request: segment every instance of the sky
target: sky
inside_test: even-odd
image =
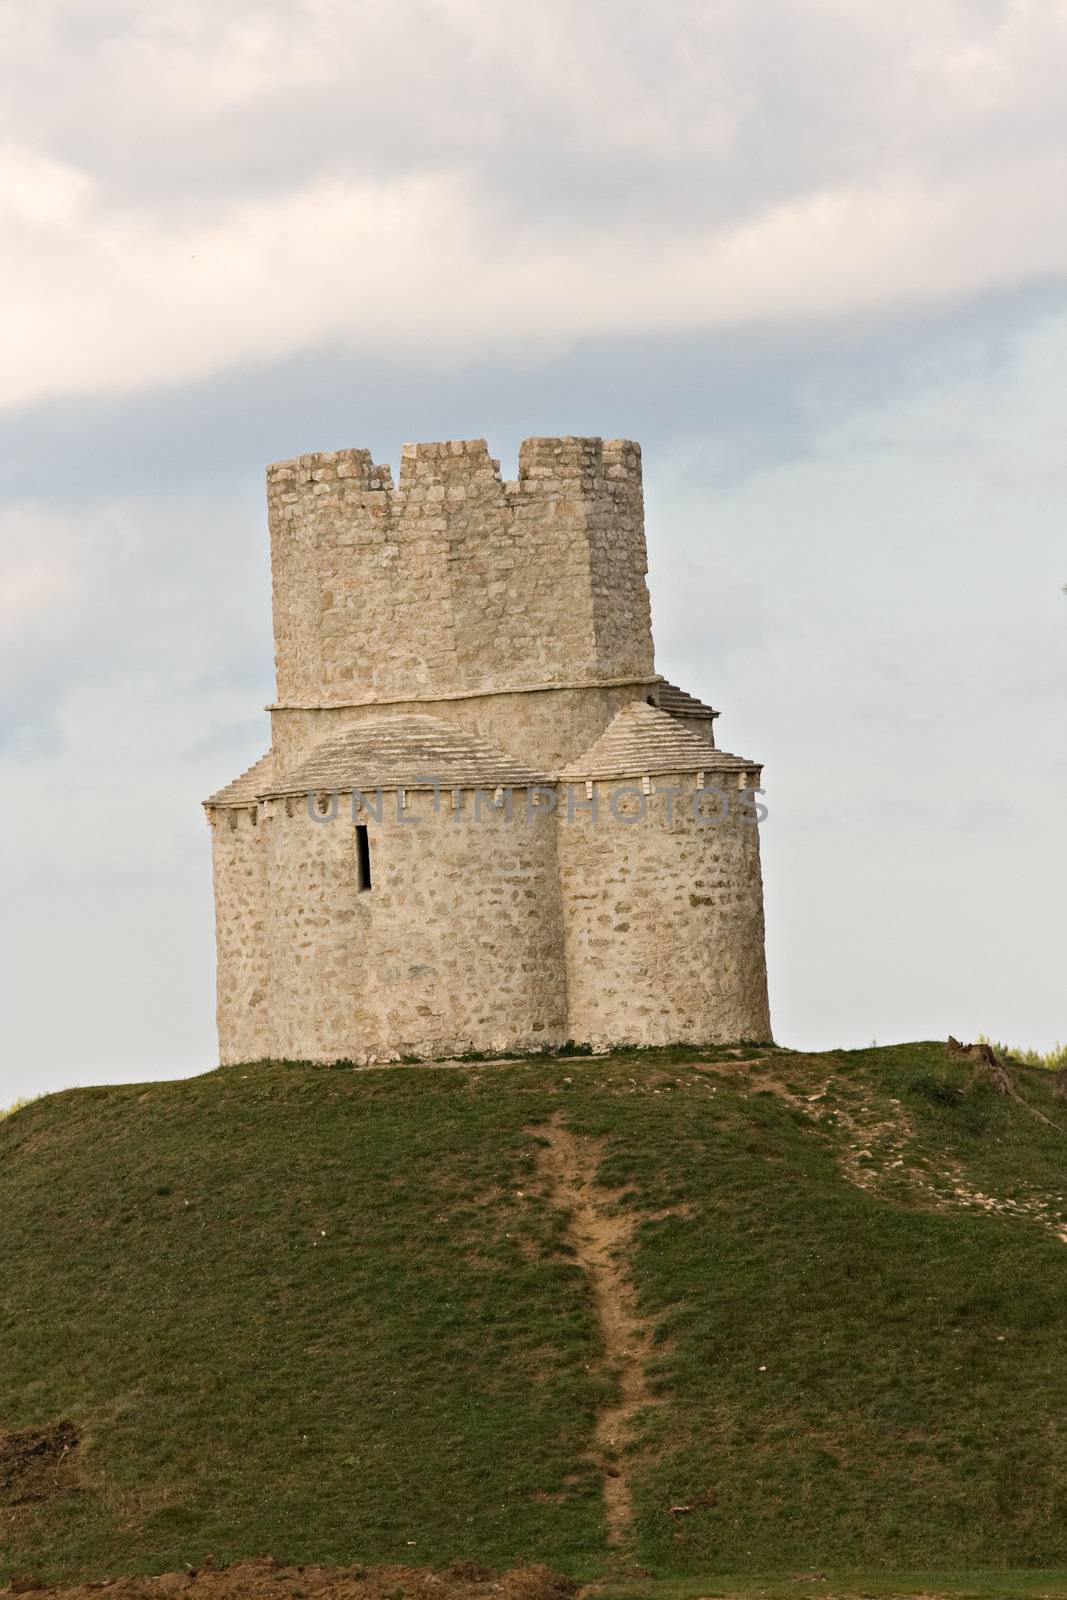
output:
[[[983,1034],[1040,1049],[1067,1038],[1067,717],[1067,437],[1063,374],[1067,367],[1067,0],[650,0],[229,1],[0,0],[0,631],[4,1019],[0,1101],[79,1083],[145,1080],[209,1070],[216,1061],[210,842],[199,801],[264,752],[273,685],[263,467],[305,451],[362,445],[396,466],[403,441],[485,437],[510,476],[522,437],[552,433],[635,437],[643,446],[657,669],[720,708],[719,742],[765,764],[764,858],[772,1019],[778,1042],[803,1048]]]

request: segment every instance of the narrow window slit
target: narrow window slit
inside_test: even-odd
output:
[[[361,892],[370,890],[372,886],[368,828],[366,824],[356,824],[357,873],[357,890]]]

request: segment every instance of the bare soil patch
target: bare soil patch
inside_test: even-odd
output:
[[[0,1507],[15,1507],[49,1499],[72,1488],[74,1479],[74,1466],[80,1442],[78,1433],[72,1422],[60,1421],[41,1428],[0,1432]]]
[[[179,1595],[192,1600],[562,1600],[577,1593],[578,1585],[542,1566],[522,1567],[497,1575],[473,1561],[461,1561],[440,1573],[398,1565],[334,1567],[313,1565],[286,1567],[267,1557],[215,1570],[208,1560],[201,1568],[147,1577],[123,1577],[65,1588],[46,1588],[29,1576],[14,1579],[8,1592],[56,1596],[58,1600],[99,1600],[103,1594],[111,1600],[166,1600]]]

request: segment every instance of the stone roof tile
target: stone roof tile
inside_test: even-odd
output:
[[[733,771],[760,771],[761,764],[710,746],[705,738],[684,728],[667,712],[639,701],[622,707],[596,743],[559,773],[563,781],[648,776],[665,773]]]
[[[260,790],[262,796],[304,794],[310,791],[340,791],[427,787],[432,779],[444,788],[465,787],[531,786],[549,783],[548,777],[475,735],[430,715],[411,714],[368,719],[344,727],[317,746],[304,760],[285,774],[278,774]]]
[[[659,708],[674,716],[683,716],[695,719],[715,719],[720,714],[711,707],[668,681],[664,680],[659,684],[658,695]]]
[[[273,753],[269,751],[237,778],[210,796],[203,804],[210,806],[248,806],[254,804],[264,788],[271,783],[273,768]]]

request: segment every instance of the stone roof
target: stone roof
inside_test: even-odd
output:
[[[346,726],[319,744],[302,762],[284,774],[277,774],[258,791],[265,797],[337,790],[428,787],[434,779],[444,788],[465,787],[531,786],[550,783],[549,777],[484,741],[476,734],[429,715],[410,714],[368,719]]]
[[[255,804],[258,797],[271,782],[273,774],[273,754],[269,751],[241,775],[209,797],[203,804],[210,806],[247,806]]]
[[[559,773],[563,781],[648,776],[667,773],[760,771],[761,764],[712,747],[705,738],[682,727],[668,712],[639,701],[623,706],[596,743]]]
[[[311,791],[425,787],[434,779],[444,788],[551,785],[554,778],[525,764],[472,733],[430,715],[409,714],[365,719],[336,731],[287,773],[279,773],[271,751],[245,772],[209,797],[205,805],[217,807],[247,807],[272,796],[303,795]],[[558,773],[562,781],[630,777],[676,772],[759,771],[761,764],[710,746],[706,739],[680,726],[673,713],[636,700],[619,711],[597,742]],[[693,699],[677,689],[676,694],[686,701]],[[706,716],[711,710],[693,701]]]
[[[658,693],[660,709],[674,716],[682,716],[690,718],[712,720],[720,714],[708,705],[669,682],[665,680],[660,683]]]

